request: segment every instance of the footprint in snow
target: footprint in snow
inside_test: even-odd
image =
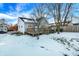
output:
[[[39,46],[42,48],[47,50],[49,49],[47,49],[43,46]]]
[[[46,48],[44,46],[40,46],[42,48]]]

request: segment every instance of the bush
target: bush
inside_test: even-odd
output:
[[[63,29],[61,27],[60,32],[63,32]],[[57,29],[56,30],[57,32]]]
[[[11,33],[11,35],[15,34],[15,35],[19,36],[24,34],[20,32],[14,32],[16,33]]]

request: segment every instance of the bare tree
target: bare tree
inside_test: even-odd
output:
[[[46,13],[45,12],[44,4],[40,3],[42,4],[36,4],[35,8],[34,8],[32,13],[33,17],[31,17],[35,19],[34,20],[36,23],[37,29],[36,33],[37,31],[37,39],[39,39],[40,29],[39,25],[40,27],[40,21],[44,16],[45,18]]]
[[[50,4],[46,4],[46,5],[48,9],[49,15],[53,17],[56,25],[57,30],[58,34],[60,31],[60,27],[61,25],[65,25],[66,22],[71,11],[72,3],[63,3],[65,4],[61,3],[52,3]],[[63,21],[64,24],[62,24]]]
[[[49,16],[53,18],[54,18],[54,19],[56,26],[57,31],[58,35],[60,31],[60,26],[64,25],[62,26],[64,26],[67,21],[67,20],[70,15],[71,11],[72,3],[42,3],[40,4],[36,4],[35,8],[33,10],[33,14],[32,12],[33,17],[31,17],[35,19],[33,20],[38,23],[36,23],[37,29],[37,34],[38,32],[37,37],[38,40],[40,38],[38,37],[40,32],[40,26],[39,28],[40,22],[40,20],[44,17],[45,17],[46,14],[46,18]],[[63,21],[63,25],[62,23]]]
[[[64,19],[64,24],[62,25],[65,25],[67,18],[71,10],[72,4],[71,3],[69,4],[67,3],[65,8],[63,17]]]

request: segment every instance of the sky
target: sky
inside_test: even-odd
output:
[[[29,16],[29,15],[32,11],[33,9],[36,5],[36,3],[0,3],[0,18],[5,18],[6,19],[6,23],[11,24],[16,24],[17,22],[17,17],[23,15]],[[74,15],[78,16],[79,14],[79,4],[77,3],[76,5],[74,2],[73,8],[74,6],[73,11],[74,9]],[[38,4],[38,3],[37,2],[37,4]],[[50,22],[51,22],[51,21],[50,20]]]
[[[17,17],[23,14],[27,14],[25,15],[29,16],[27,15],[31,13],[33,8],[34,8],[36,4],[32,3],[0,3],[0,18],[6,18],[7,20],[6,21],[9,25],[10,23],[14,24],[18,21],[16,21]]]
[[[35,5],[36,4],[30,3],[2,3],[4,4],[0,4],[0,13],[4,13],[13,12],[27,12],[27,11],[32,9]]]

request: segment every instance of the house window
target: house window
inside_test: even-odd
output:
[[[3,29],[0,30],[3,31]]]
[[[20,26],[19,27],[20,29]]]
[[[22,25],[21,28],[23,27]]]
[[[6,28],[5,30],[7,30]]]
[[[3,27],[2,25],[1,27]]]

